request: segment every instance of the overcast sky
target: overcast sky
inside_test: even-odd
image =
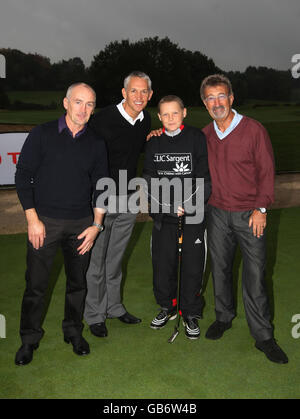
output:
[[[300,36],[299,32],[300,12],[300,0],[120,0],[1,0],[0,13],[0,47],[18,49],[24,52],[36,52],[50,58],[52,62],[80,56],[87,66],[97,53],[112,41],[126,39],[134,41],[147,37],[159,36],[161,38],[167,36],[181,47],[194,51],[198,50],[214,60],[215,64],[225,70],[237,70],[244,71],[247,66],[264,66],[285,70],[291,68],[291,56],[300,52]]]

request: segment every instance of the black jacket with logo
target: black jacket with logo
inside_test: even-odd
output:
[[[159,213],[150,211],[150,215],[153,217],[157,224],[161,224],[163,218],[173,216],[177,213],[178,203],[177,197],[172,190],[169,199],[162,195],[162,187],[157,193],[157,188],[151,183],[151,179],[155,178],[159,179],[166,178],[170,181],[176,178],[180,180],[182,185],[181,203],[184,208],[184,202],[195,194],[196,178],[204,178],[204,203],[207,202],[211,192],[211,184],[208,163],[206,138],[202,131],[197,128],[185,125],[179,134],[171,137],[164,133],[159,137],[152,137],[146,146],[143,176],[147,180],[148,188],[148,198],[149,202],[156,202],[159,206]],[[192,187],[185,191],[183,185],[186,178],[190,178]],[[167,206],[171,207],[169,215],[165,214]]]

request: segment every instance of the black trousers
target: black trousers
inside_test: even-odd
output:
[[[163,222],[160,230],[153,226],[152,235],[152,253],[153,275],[153,289],[155,298],[160,307],[170,311],[176,309],[177,303],[178,263],[178,227],[176,223],[171,223]],[[179,307],[183,316],[202,316],[202,311],[204,303],[203,297],[201,293],[202,289],[202,280],[205,263],[206,253],[206,248],[204,236],[205,228],[204,223],[194,225],[184,225],[183,235],[180,296],[180,303]]]
[[[40,220],[45,224],[46,232],[46,237],[43,246],[37,250],[33,248],[32,244],[28,240],[27,247],[27,256],[26,287],[22,303],[20,329],[21,338],[23,343],[34,344],[39,342],[44,333],[42,326],[45,308],[45,299],[48,288],[51,269],[58,247],[61,246],[64,257],[65,270],[67,281],[65,299],[65,308],[64,319],[62,323],[63,332],[65,337],[77,336],[81,334],[83,327],[82,319],[87,288],[85,275],[88,267],[90,257],[88,252],[83,255],[79,255],[77,249],[82,241],[76,237],[92,224],[92,216],[77,220],[61,220],[40,216]]]
[[[211,257],[211,266],[213,278],[216,316],[217,320],[224,322],[230,322],[236,316],[233,291],[233,276],[232,269],[237,245],[239,245],[241,250],[243,260],[242,281],[242,293],[246,317],[252,336],[257,340],[265,340],[270,339],[273,335],[268,298],[264,276],[265,275],[266,255],[266,231],[261,238],[255,237],[248,225],[250,216],[253,211],[237,212],[231,212],[222,210],[209,205],[208,216],[208,246]]]

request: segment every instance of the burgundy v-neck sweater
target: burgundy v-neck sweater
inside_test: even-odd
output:
[[[229,211],[245,211],[261,207],[268,207],[274,200],[274,157],[271,142],[268,134],[265,128],[257,121],[243,115],[242,120],[232,132],[222,140],[219,139],[214,128],[213,122],[206,126],[203,130],[207,139],[209,168],[211,176],[212,186],[212,193],[208,204]]]

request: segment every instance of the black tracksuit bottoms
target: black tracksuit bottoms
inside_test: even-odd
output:
[[[180,302],[179,307],[183,317],[190,316],[195,316],[202,317],[202,311],[204,303],[202,292],[202,280],[206,257],[205,226],[204,222],[200,224],[184,224],[183,231],[182,257],[181,268],[180,293]],[[152,233],[152,253],[153,275],[153,289],[156,300],[160,307],[169,311],[176,311],[177,303],[178,263],[179,259],[178,254],[178,224],[173,222],[167,222],[163,221],[160,231],[154,225]]]

